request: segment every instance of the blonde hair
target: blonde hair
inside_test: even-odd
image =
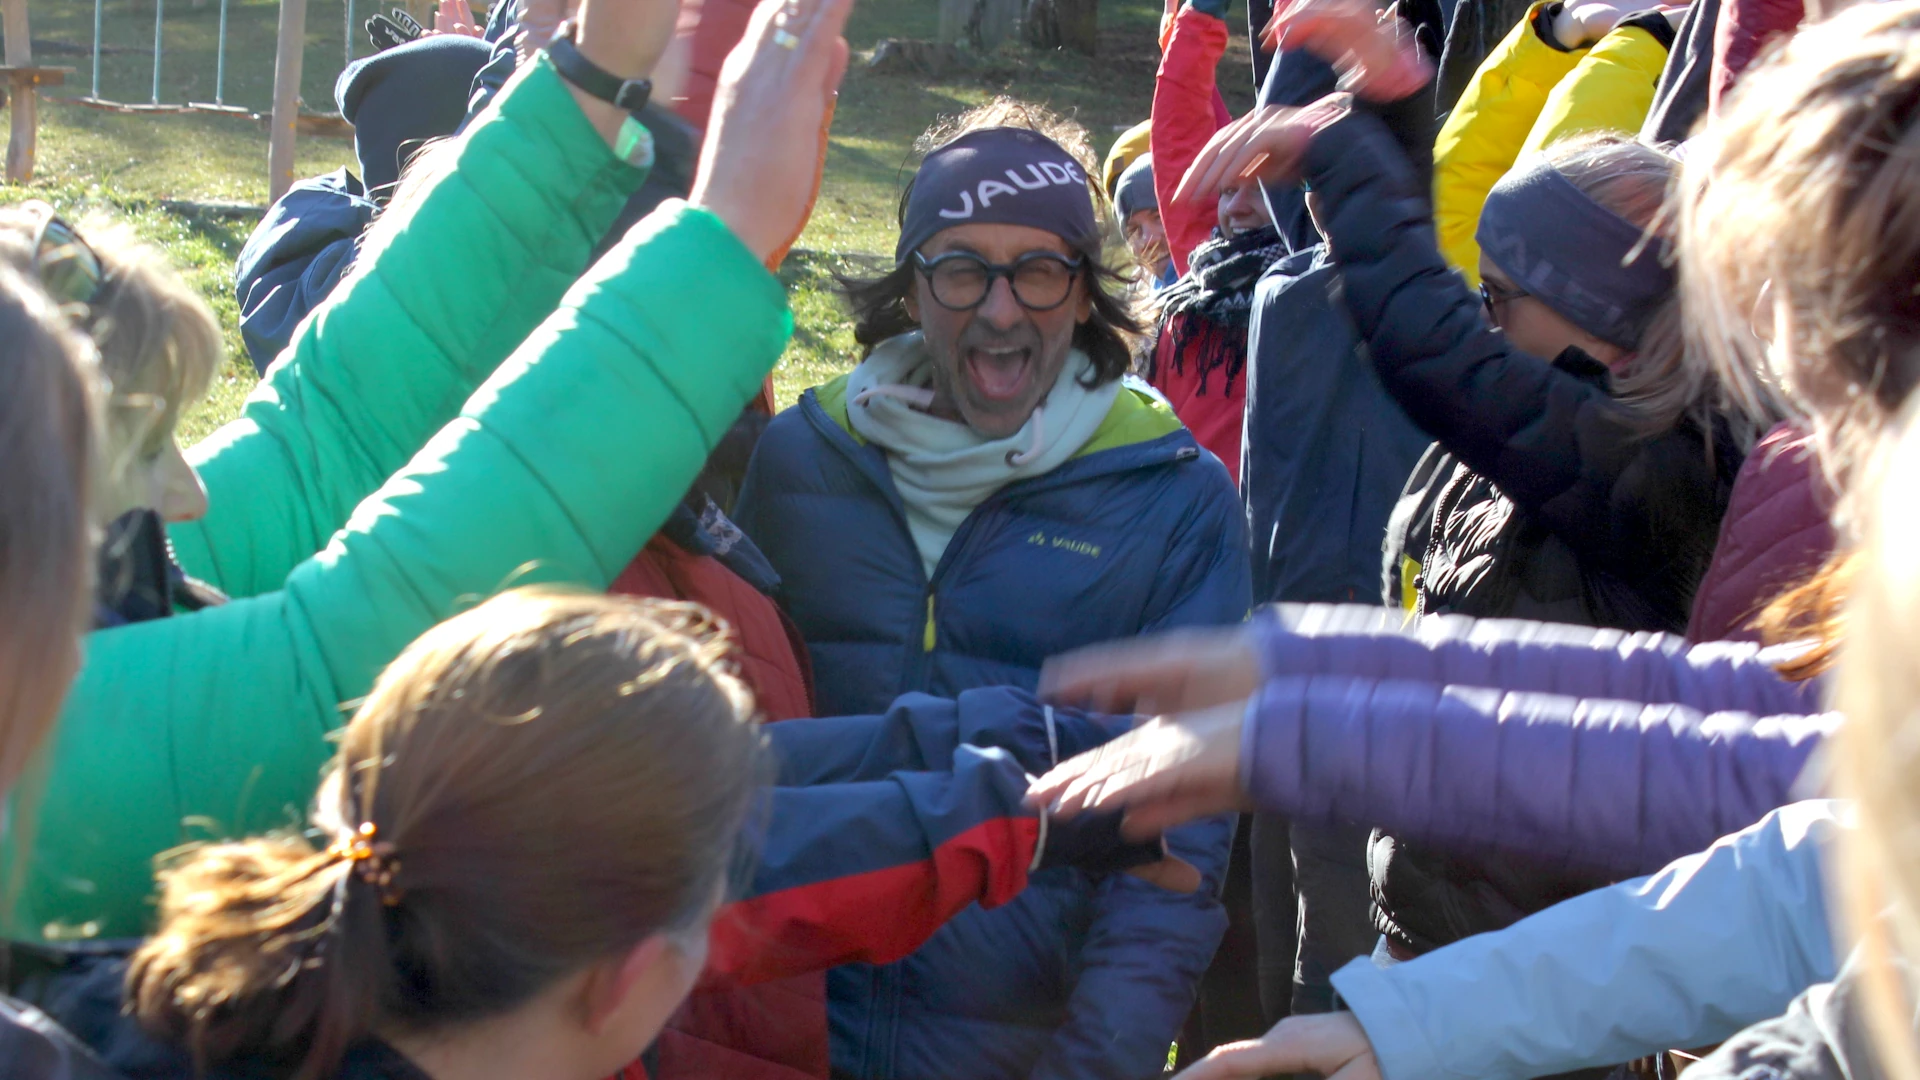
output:
[[[1696,346],[1713,359],[1726,385],[1747,405],[1758,408],[1789,399],[1809,416],[1824,463],[1839,490],[1848,491],[1847,475],[1920,380],[1920,296],[1915,292],[1920,240],[1920,3],[1901,1],[1858,6],[1800,31],[1745,75],[1726,109],[1690,147],[1679,193],[1680,272]]]
[[[1844,834],[1834,885],[1842,891],[1840,908],[1848,928],[1861,940],[1868,1017],[1886,1070],[1900,1080],[1920,1080],[1920,1052],[1914,1027],[1914,1000],[1885,962],[1895,955],[1920,969],[1920,610],[1920,565],[1912,557],[1912,539],[1920,522],[1920,413],[1909,407],[1897,438],[1879,460],[1861,471],[1879,473],[1878,493],[1862,498],[1864,542],[1856,564],[1858,583],[1848,603],[1849,633],[1840,650],[1835,704],[1848,719],[1834,742],[1835,781],[1839,793],[1858,801],[1859,827]]]
[[[78,639],[87,627],[92,577],[92,534],[88,510],[93,478],[99,385],[91,346],[75,332],[38,286],[0,262],[0,432],[0,460],[6,463],[7,478],[0,486],[0,684],[0,795],[13,785],[56,719],[79,661]]]
[[[1684,327],[1681,298],[1678,289],[1649,320],[1634,348],[1632,360],[1615,376],[1615,393],[1644,417],[1649,431],[1667,431],[1684,418],[1710,436],[1716,415],[1729,422],[1736,445],[1745,451],[1784,414],[1778,408],[1760,403],[1751,408],[1724,388],[1707,355],[1689,344]],[[1667,208],[1680,163],[1669,153],[1620,133],[1600,132],[1576,136],[1550,145],[1543,152],[1554,168],[1596,203],[1646,232],[1646,242],[1658,257],[1666,257],[1673,243],[1673,224]]]
[[[198,292],[180,277],[161,252],[137,239],[127,227],[104,218],[89,217],[77,229],[102,264],[103,287],[92,303],[74,315],[75,326],[91,338],[110,389],[103,446],[109,456],[102,466],[108,470],[125,469],[143,444],[160,433],[172,435],[182,412],[205,396],[225,356],[225,342],[217,319]],[[0,209],[0,256],[29,277],[34,263],[33,239],[42,218],[36,213],[15,205]]]
[[[429,1032],[511,1011],[558,980],[655,935],[697,929],[724,885],[750,805],[762,786],[761,743],[746,690],[723,666],[724,641],[702,609],[686,604],[519,589],[429,630],[390,665],[347,728],[321,794],[313,825],[336,844],[362,839],[381,857],[370,865],[289,835],[204,848],[161,875],[160,931],[132,957],[128,998],[143,1025],[185,1046],[202,1066],[247,1054],[299,1061],[302,1078],[330,1075],[343,1051],[376,1028]]]

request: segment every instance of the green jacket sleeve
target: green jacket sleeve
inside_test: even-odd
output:
[[[1434,149],[1434,216],[1439,247],[1446,261],[1477,287],[1479,251],[1475,237],[1481,208],[1490,189],[1510,170],[1552,89],[1584,57],[1586,50],[1562,51],[1541,40],[1532,25],[1545,0],[1533,7],[1484,61],[1437,136]]]
[[[406,212],[405,241],[362,252],[355,271],[299,330],[286,356],[271,369],[238,418],[195,447],[190,456],[210,492],[208,517],[169,529],[184,568],[240,598],[278,589],[293,567],[319,550],[357,504],[411,458],[559,301],[644,175],[615,158],[544,57],[507,87],[493,110],[463,136],[454,161]]]
[[[148,919],[152,856],[197,836],[230,836],[298,822],[328,751],[325,738],[389,660],[432,624],[504,587],[543,580],[602,590],[662,523],[785,346],[792,324],[780,285],[715,217],[672,202],[636,228],[577,284],[553,313],[404,468],[364,501],[324,549],[295,568],[283,588],[222,607],[90,635],[85,663],[52,745],[26,885],[11,932],[32,937],[51,926],[106,935],[138,934]]]
[[[1654,99],[1656,87],[1670,50],[1646,28],[1623,25],[1608,34],[1551,90],[1521,149],[1521,156],[1541,150],[1570,136],[1598,131],[1615,131],[1631,136],[1639,131]]]

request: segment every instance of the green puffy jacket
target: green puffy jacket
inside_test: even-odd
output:
[[[660,208],[582,276],[590,251],[643,175],[616,160],[545,60],[526,68],[457,149],[457,166],[412,205],[386,245],[362,254],[360,269],[313,315],[235,421],[195,449],[212,500],[208,518],[171,531],[182,565],[234,595],[231,605],[90,634],[83,668],[47,753],[44,776],[21,785],[10,821],[23,829],[37,816],[25,883],[8,931],[16,937],[138,935],[151,920],[152,857],[183,842],[300,824],[329,751],[327,739],[388,661],[428,627],[505,586],[545,580],[603,589],[655,532],[782,351],[792,326],[781,286],[714,216],[679,203]]]

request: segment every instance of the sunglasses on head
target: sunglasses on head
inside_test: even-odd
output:
[[[33,271],[47,292],[58,304],[91,304],[97,297],[105,282],[106,274],[98,256],[74,227],[66,221],[47,203],[35,201],[27,204],[25,208],[38,215],[39,220],[33,234]]]

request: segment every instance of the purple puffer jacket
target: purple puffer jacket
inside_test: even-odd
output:
[[[1792,650],[1724,642],[1692,646],[1677,636],[1514,621],[1430,616],[1409,627],[1398,612],[1359,605],[1283,605],[1259,611],[1252,624],[1266,679],[1248,709],[1242,756],[1243,785],[1260,809],[1311,820],[1348,820],[1374,825],[1395,836],[1445,847],[1504,851],[1618,878],[1647,873],[1751,824],[1795,797],[1794,787],[1811,754],[1840,718],[1821,711],[1819,686],[1786,682],[1771,669]]]

